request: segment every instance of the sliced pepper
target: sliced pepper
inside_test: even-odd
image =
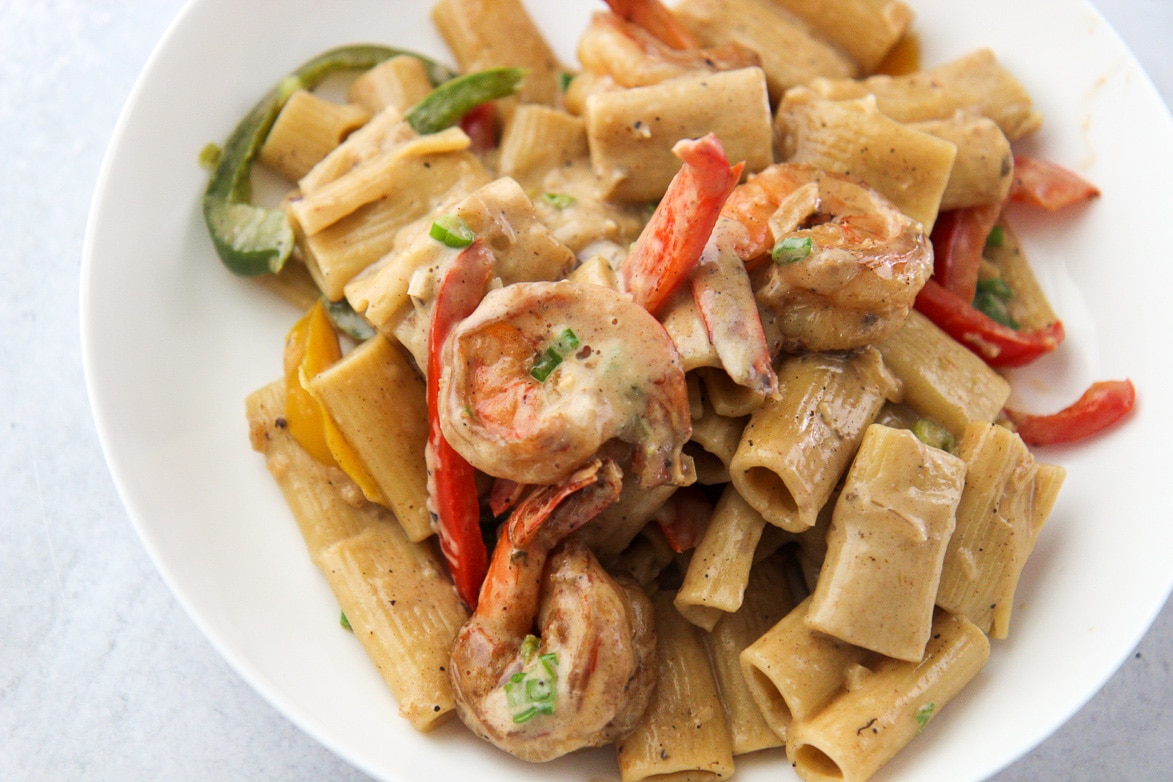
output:
[[[1036,415],[1006,410],[1006,415],[1015,425],[1023,441],[1030,445],[1048,445],[1073,442],[1093,436],[1121,420],[1133,410],[1135,405],[1135,388],[1131,380],[1100,381],[1092,384],[1075,403],[1053,414]]]
[[[511,95],[515,92],[525,72],[522,68],[496,68],[462,75],[440,85],[405,112],[405,119],[417,133],[424,134],[434,133],[457,124],[471,111],[482,104]]]
[[[940,214],[933,228],[931,238],[934,251],[934,279],[942,286],[968,301],[974,298],[983,250],[1001,212],[1001,204],[995,204],[945,211]]]
[[[451,446],[443,435],[438,413],[439,381],[443,368],[441,352],[445,341],[454,327],[474,310],[481,300],[492,273],[493,257],[479,240],[459,253],[441,280],[436,295],[428,338],[426,390],[429,425],[429,435],[426,452],[431,510],[435,514],[440,548],[449,566],[458,594],[470,608],[475,608],[488,566],[488,553],[480,528],[480,512],[473,467]]]
[[[1051,162],[1032,157],[1019,155],[1014,158],[1015,169],[1011,189],[1008,197],[1010,201],[1030,204],[1052,211],[1098,197],[1099,189],[1071,171]]]
[[[1066,334],[1059,320],[1035,331],[1017,331],[1001,324],[976,309],[968,302],[930,278],[917,296],[915,308],[954,339],[967,347],[993,367],[1010,367],[1023,366],[1052,351],[1061,343]]]
[[[252,163],[285,102],[292,93],[300,89],[312,89],[333,73],[350,70],[365,70],[393,56],[405,54],[421,59],[432,82],[438,84],[452,79],[452,73],[431,60],[410,52],[375,45],[357,45],[332,49],[310,60],[281,81],[261,99],[233,130],[223,147],[208,182],[203,199],[203,214],[209,234],[217,253],[228,268],[238,275],[252,276],[279,271],[288,259],[294,243],[292,229],[283,211],[252,205],[250,178]]]
[[[339,467],[358,485],[368,500],[386,505],[387,501],[363,462],[321,403],[308,388],[311,379],[340,360],[342,354],[339,340],[322,301],[318,301],[292,328],[287,336],[284,355],[284,372],[286,396],[285,416],[291,436],[316,460],[323,464]]]

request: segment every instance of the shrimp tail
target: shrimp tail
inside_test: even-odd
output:
[[[562,539],[598,515],[603,509],[617,500],[622,487],[622,471],[612,460],[596,458],[579,468],[560,484],[534,487],[511,514],[507,530],[511,544],[519,548],[527,546],[540,532],[555,540]]]
[[[726,200],[737,185],[744,167],[743,161],[731,167],[719,138],[711,133],[699,139],[684,139],[674,144],[673,151],[684,163],[670,184],[663,198],[626,258],[620,270],[624,285],[635,301],[653,314],[657,313],[670,296],[687,280],[700,258]]]
[[[700,49],[700,43],[679,20],[670,9],[657,0],[606,0],[611,12],[617,16],[642,28],[661,42],[674,50]]]

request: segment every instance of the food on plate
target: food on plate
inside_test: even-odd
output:
[[[461,72],[405,50],[363,45],[329,50],[281,79],[216,151],[202,207],[213,246],[232,273],[262,280],[301,308],[284,345],[284,376],[247,398],[251,444],[265,459],[347,620],[414,727],[426,731],[455,715],[482,739],[531,762],[611,744],[624,781],[690,773],[725,778],[744,752],[773,751],[806,779],[867,779],[921,732],[986,663],[993,640],[1009,634],[1017,582],[1063,484],[1063,467],[1038,460],[1029,447],[1089,438],[1126,417],[1136,400],[1130,381],[1100,381],[1069,408],[1047,416],[1006,409],[1012,387],[1002,372],[1059,349],[1065,335],[1012,230],[1013,208],[1043,208],[1069,220],[1099,192],[1073,172],[1014,150],[1042,121],[1021,84],[985,49],[927,69],[883,72],[914,34],[912,10],[896,0],[836,0],[832,15],[801,1],[613,0],[599,5],[579,40],[577,69],[560,62],[519,0],[439,0],[432,15]],[[255,204],[249,181],[255,163],[290,181],[279,203]]]

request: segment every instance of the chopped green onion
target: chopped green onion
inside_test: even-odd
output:
[[[540,666],[537,670],[515,672],[503,686],[507,704],[512,714],[513,721],[518,724],[527,722],[540,715],[552,715],[555,711],[557,672],[557,654],[547,653],[538,656]],[[528,661],[536,650],[530,642],[531,637],[535,643],[539,640],[533,636],[528,636],[523,640],[521,651],[523,658]]]
[[[951,453],[956,445],[955,437],[941,425],[932,419],[920,418],[913,425],[912,432],[922,443]]]
[[[340,624],[344,629],[353,631],[353,629],[348,620],[344,612],[340,612]]]
[[[566,92],[574,78],[574,74],[564,71],[559,74],[559,84],[562,92]]]
[[[564,356],[576,349],[580,346],[580,341],[571,329],[566,328],[559,336],[552,348],[561,355]]]
[[[1002,278],[989,278],[978,281],[973,304],[974,308],[1006,327],[1017,330],[1019,325],[1009,312],[1007,305],[1009,300],[1013,298],[1013,292]]]
[[[812,241],[810,237],[804,237],[788,236],[777,242],[771,252],[771,257],[776,263],[785,265],[803,260],[812,253]]]
[[[923,731],[933,716],[935,709],[935,702],[930,702],[918,708],[915,717],[918,727],[918,733]]]
[[[1000,225],[995,225],[991,230],[986,239],[985,246],[993,248],[999,248],[1003,247],[1005,239],[1004,227]]]
[[[200,151],[198,158],[199,165],[204,168],[210,170],[214,169],[219,165],[223,152],[222,147],[215,143],[207,143]]]
[[[533,658],[540,647],[540,639],[536,636],[528,633],[523,639],[520,649],[521,656],[524,664],[528,664]]]
[[[532,377],[540,382],[545,382],[553,371],[562,361],[562,356],[551,347],[546,349],[538,358],[531,369],[530,373]]]
[[[449,247],[458,249],[469,246],[475,240],[475,234],[461,218],[451,214],[442,216],[433,222],[429,233],[430,237]]]
[[[562,363],[564,356],[568,355],[579,347],[580,341],[571,329],[565,328],[552,345],[539,355],[530,371],[531,376],[540,382],[544,382],[558,365]]]
[[[557,209],[562,210],[572,206],[577,202],[574,197],[566,194],[545,192],[539,195],[539,200]]]
[[[1013,297],[1013,292],[1005,280],[999,277],[990,277],[978,280],[976,290],[980,293],[988,293],[994,295],[1007,301]]]

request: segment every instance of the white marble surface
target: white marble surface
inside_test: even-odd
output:
[[[87,405],[78,340],[78,278],[85,221],[100,162],[124,101],[151,50],[180,8],[182,0],[0,0],[0,302],[0,410],[4,418],[0,459],[0,780],[228,780],[295,779],[338,780],[367,778],[290,724],[246,685],[203,638],[166,588],[136,537],[105,467]],[[1093,700],[1056,734],[996,778],[1000,782],[1035,780],[1166,780],[1173,773],[1173,605],[1167,606],[1132,657]],[[1173,102],[1173,61],[1167,45],[1173,30],[1173,3],[1168,0],[1099,0],[1098,5],[1135,51],[1168,102]]]

